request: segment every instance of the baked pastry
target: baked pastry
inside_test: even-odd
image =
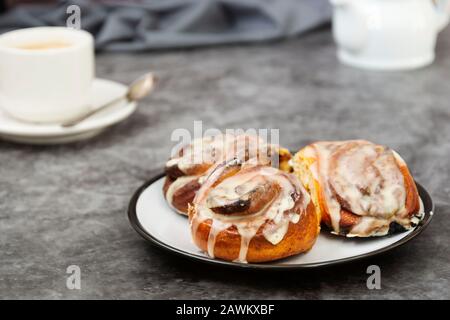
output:
[[[288,171],[292,169],[288,163],[292,156],[288,150],[272,144],[268,144],[261,138],[255,135],[243,135],[223,134],[224,135],[209,136],[199,139],[194,140],[191,144],[185,146],[180,149],[177,154],[168,161],[165,166],[166,178],[163,188],[164,195],[167,201],[172,208],[179,213],[187,215],[188,204],[192,202],[197,191],[204,181],[207,170],[216,163],[235,158],[245,161],[251,158],[258,158],[260,162],[266,165],[278,166],[283,170]]]
[[[294,171],[309,192],[323,224],[329,227],[333,233],[354,237],[382,236],[396,231],[410,229],[418,222],[416,215],[419,211],[420,201],[415,183],[404,160],[394,151],[386,147],[362,140],[352,140],[348,141],[326,141],[313,143],[300,150],[294,157],[293,162]]]
[[[233,159],[216,165],[210,169],[208,177],[198,192],[192,204],[189,208],[189,219],[194,243],[211,257],[229,261],[248,262],[262,262],[271,261],[307,251],[312,247],[318,235],[320,227],[320,222],[309,196],[297,178],[291,173],[284,172],[278,169],[262,165],[253,159],[244,163],[238,159]]]

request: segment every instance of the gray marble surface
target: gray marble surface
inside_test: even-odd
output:
[[[39,147],[0,142],[0,298],[34,299],[41,298],[149,299],[168,298],[204,299],[208,298],[255,299],[361,298],[365,299],[420,298],[450,298],[450,225],[447,221],[450,213],[450,80],[450,29],[439,37],[436,62],[430,67],[409,72],[369,72],[346,67],[337,63],[329,29],[292,40],[264,45],[224,47],[134,55],[104,54],[97,56],[97,75],[126,83],[147,70],[158,70],[162,79],[160,89],[142,103],[138,111],[127,120],[92,140],[63,146]],[[204,127],[231,128],[280,128],[281,143],[294,150],[316,139],[364,138],[394,147],[406,159],[416,179],[429,189],[436,204],[436,214],[430,226],[419,238],[389,253],[364,261],[317,270],[273,273],[230,270],[199,264],[164,252],[141,239],[128,224],[126,209],[131,195],[142,183],[160,171],[171,148],[170,135],[175,128],[193,129],[193,120],[203,120]],[[82,274],[82,289],[70,291],[66,287],[66,266],[79,264]],[[369,264],[379,264],[382,275],[382,290],[368,290],[366,269]]]

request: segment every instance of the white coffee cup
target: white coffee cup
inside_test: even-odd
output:
[[[69,120],[89,110],[88,99],[94,74],[94,48],[92,35],[86,31],[71,29],[63,27],[38,27],[17,30],[6,33],[0,36],[0,107],[13,117],[24,121],[40,123],[56,123]]]

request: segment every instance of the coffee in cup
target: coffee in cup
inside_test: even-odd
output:
[[[68,42],[60,40],[51,40],[53,41],[48,41],[32,42],[20,44],[15,48],[26,50],[40,50],[57,49],[69,47],[72,45]]]

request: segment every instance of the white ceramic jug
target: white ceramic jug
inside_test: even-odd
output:
[[[416,68],[427,65],[433,62],[437,34],[449,23],[449,0],[389,0],[330,0],[334,7],[333,22],[333,34],[338,47],[338,57],[341,62],[353,66],[372,69],[391,70]]]

